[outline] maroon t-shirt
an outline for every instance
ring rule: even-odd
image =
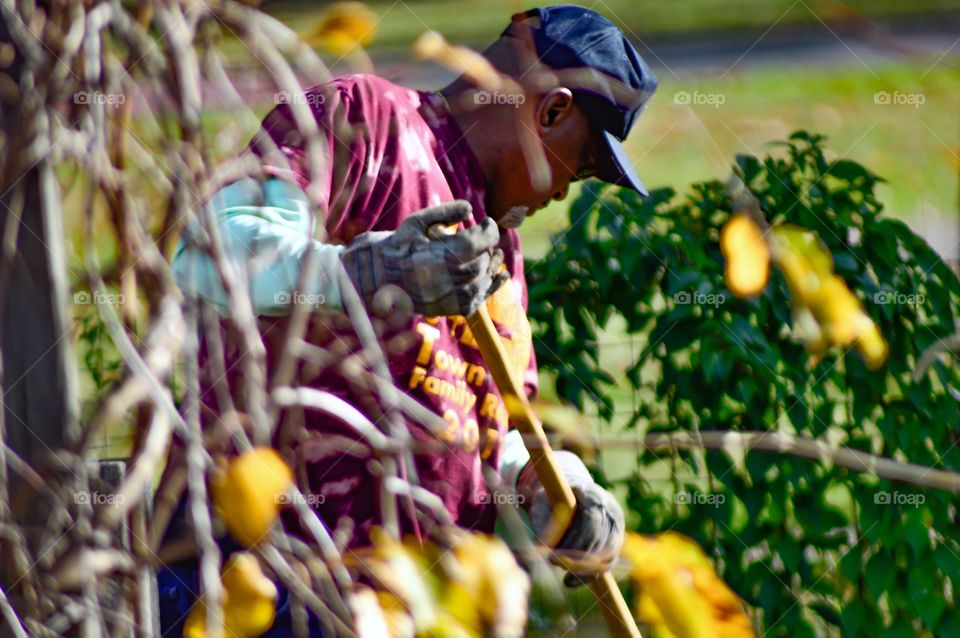
[[[310,178],[303,135],[294,124],[289,105],[280,105],[265,117],[260,135],[268,134],[285,157],[281,163],[254,140],[252,144],[273,174],[293,180],[309,192],[326,230],[328,242],[346,244],[363,231],[395,230],[407,217],[427,207],[461,198],[471,203],[474,217],[461,225],[470,228],[486,216],[484,182],[480,167],[439,94],[416,92],[370,75],[351,75],[311,89],[302,97],[312,110],[321,133],[321,168]],[[415,455],[416,474],[422,486],[439,495],[458,526],[492,533],[496,513],[482,474],[483,463],[499,470],[502,443],[508,427],[506,410],[463,317],[412,317],[378,319],[394,383],[446,421],[449,427],[437,438],[415,422],[402,420],[417,441],[432,441],[435,449]],[[332,529],[346,516],[354,522],[354,544],[365,544],[370,527],[380,522],[380,485],[369,464],[371,459],[354,433],[333,418],[306,411],[306,432],[286,432],[284,443],[297,450],[300,486],[309,490],[319,514]],[[519,234],[512,229],[502,230],[500,243],[511,278],[486,303],[516,369],[531,395],[537,390],[537,376],[526,312],[527,296]],[[365,413],[373,421],[383,423],[382,405],[337,370],[329,369],[314,376],[305,376],[305,383],[337,394]],[[343,316],[317,313],[312,320],[310,339],[345,356],[360,349],[357,338]],[[270,361],[279,354],[269,336],[283,333],[275,327],[284,320],[263,321]],[[402,503],[399,509],[405,531],[421,532]]]

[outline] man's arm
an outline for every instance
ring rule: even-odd
[[[504,257],[497,245],[500,233],[491,219],[453,235],[435,234],[432,229],[457,224],[471,217],[470,203],[460,200],[425,209],[407,218],[395,231],[366,232],[356,237],[346,248],[312,240],[314,220],[306,193],[297,186],[272,177],[262,184],[250,178],[230,185],[219,191],[209,204],[214,210],[227,257],[245,275],[256,315],[288,315],[293,302],[313,304],[330,311],[343,310],[336,269],[344,267],[361,298],[369,305],[377,291],[390,284],[398,287],[410,297],[415,312],[429,316],[471,315],[509,276],[499,271]],[[214,260],[190,236],[199,230],[195,227],[186,230],[172,262],[177,283],[225,312],[229,304]],[[322,261],[317,279],[306,283],[304,290],[297,290],[302,262],[311,245]]]
[[[272,177],[262,184],[256,180],[248,178],[224,187],[212,199],[208,205],[213,207],[226,254],[237,270],[245,275],[255,314],[274,316],[289,314],[295,296],[333,311],[343,309],[336,274],[344,247],[320,242],[313,239],[314,223],[306,193],[293,184]],[[188,228],[181,239],[173,260],[174,277],[181,288],[191,291],[224,313],[228,307],[228,301],[216,266],[209,254],[190,239],[192,233],[198,232],[198,228]],[[319,276],[315,281],[309,282],[306,290],[297,290],[301,264],[310,246],[318,253],[320,261]]]

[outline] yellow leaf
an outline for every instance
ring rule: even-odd
[[[888,353],[888,345],[875,324],[871,323],[871,326],[861,334],[858,343],[858,347],[869,369],[878,369],[886,360]]]
[[[414,638],[415,634],[415,627],[413,619],[402,602],[395,595],[379,590],[376,594],[378,602],[383,613],[388,629],[387,635],[391,638]]]
[[[862,313],[858,299],[847,287],[843,280],[832,274],[822,284],[810,300],[810,308],[824,332],[825,338],[834,345],[843,347],[852,344],[865,327],[869,327],[869,318]]]
[[[377,594],[370,588],[359,586],[353,593],[350,599],[351,610],[355,621],[356,632],[358,638],[381,638],[387,636],[395,638],[395,634],[391,633],[386,616],[386,612],[380,605]],[[412,630],[409,635],[412,638]]]
[[[376,14],[362,2],[335,2],[324,10],[316,26],[304,39],[310,46],[320,46],[338,55],[344,55],[359,47],[369,46],[376,34],[377,26]]]
[[[361,557],[359,563],[371,576],[377,588],[377,597],[392,638],[479,638],[484,635],[499,638],[520,638],[524,633],[530,584],[528,576],[519,566],[508,548],[501,540],[479,534],[462,533],[450,547],[441,547],[429,542],[422,547],[412,541],[401,543],[393,539],[380,528],[372,531],[373,548]]]
[[[816,294],[823,282],[833,274],[833,262],[831,254],[814,233],[790,224],[782,224],[771,230],[772,259],[784,275],[795,303],[799,305],[808,305],[812,296]]]
[[[279,509],[284,495],[290,488],[293,477],[291,469],[273,448],[259,447],[248,451],[230,460],[225,470],[216,472],[211,479],[212,498],[230,534],[238,541],[248,547],[254,546],[264,538],[279,516]]]
[[[427,566],[417,550],[395,540],[381,528],[376,528],[370,532],[373,543],[373,551],[370,560],[364,561],[364,565],[373,573],[382,588],[402,602],[411,615],[415,627],[418,632],[430,627],[436,622],[436,613],[433,594],[425,573]]]
[[[256,638],[266,632],[273,624],[275,617],[275,605],[278,592],[273,582],[264,575],[256,558],[247,552],[240,552],[232,554],[222,567],[221,578],[223,587],[222,612],[224,633],[219,636],[234,638]],[[202,600],[191,610],[184,627],[184,638],[210,638],[213,634],[206,629],[207,605]]]
[[[527,617],[527,603],[530,587],[529,577],[518,565],[512,553],[502,540],[480,534],[468,534],[461,538],[453,551],[459,568],[452,576],[447,595],[443,602],[443,607],[468,628],[477,631],[479,635],[492,635],[501,638],[522,637]]]
[[[748,638],[755,636],[739,600],[716,574],[709,559],[693,541],[679,534],[669,532],[653,537],[628,534],[624,546],[624,555],[632,565],[631,576],[637,590],[635,605],[638,616],[651,630],[656,638]]]
[[[726,283],[731,292],[739,297],[747,297],[759,294],[766,285],[769,275],[770,251],[762,232],[755,222],[747,215],[742,213],[733,215],[721,231],[720,244],[726,263]]]
[[[771,231],[773,261],[783,273],[790,289],[794,307],[794,330],[811,354],[821,354],[828,346],[846,348],[856,343],[869,368],[876,369],[886,360],[887,345],[875,324],[863,309],[857,297],[840,277],[834,274],[832,257],[827,249],[812,232],[785,223]]]

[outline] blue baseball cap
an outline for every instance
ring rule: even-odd
[[[622,144],[638,116],[657,88],[657,78],[621,30],[598,13],[576,5],[555,5],[515,14],[503,35],[531,39],[540,62],[555,71],[573,93],[575,102],[586,115],[589,122],[598,129],[602,142],[598,145],[597,178],[613,184],[630,187],[644,196],[648,194]]]

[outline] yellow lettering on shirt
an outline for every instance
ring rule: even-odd
[[[418,323],[416,327],[417,332],[422,336],[423,340],[417,358],[416,363],[420,365],[427,365],[430,361],[431,356],[436,342],[440,335],[440,330],[424,323]]]

